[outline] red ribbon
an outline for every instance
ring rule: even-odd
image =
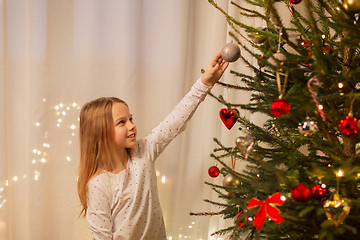
[[[255,198],[252,198],[249,202],[247,206],[248,209],[253,208],[259,206],[261,206],[260,207],[254,219],[253,225],[260,231],[265,221],[267,216],[271,218],[275,223],[280,223],[284,221],[284,218],[279,214],[280,210],[270,204],[276,205],[280,205],[280,206],[284,203],[281,199],[282,194],[280,192],[276,192],[278,193],[275,193],[265,200],[259,200]]]

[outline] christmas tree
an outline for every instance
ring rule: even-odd
[[[239,84],[220,83],[223,87],[238,91],[251,92],[251,98],[248,104],[241,104],[230,102],[222,96],[211,95],[225,106],[220,111],[220,118],[229,130],[234,126],[241,129],[232,146],[226,146],[216,139],[217,147],[212,154],[217,164],[209,168],[209,176],[223,178],[221,185],[206,182],[218,194],[218,201],[204,200],[217,207],[218,211],[191,214],[208,216],[219,215],[225,219],[233,219],[235,223],[227,228],[216,231],[213,235],[226,235],[228,239],[348,239],[360,239],[360,156],[357,118],[360,114],[360,83],[360,18],[360,0],[312,0],[244,0],[240,3],[232,2],[237,14],[230,15],[219,6],[215,1],[209,0],[212,5],[223,14],[231,29],[229,33],[233,41],[224,46],[222,53],[223,58],[229,61],[242,61],[252,70],[252,74],[245,74],[239,69],[231,69],[231,73],[237,77]],[[267,116],[266,122],[260,126],[243,116],[244,109],[253,113],[261,113]],[[238,20],[236,16],[258,19],[266,25],[262,27],[248,25]],[[285,24],[282,18],[285,9],[278,10],[279,4],[287,6],[286,10],[291,14],[290,24]],[[237,172],[233,165],[240,160],[246,161],[246,169]],[[244,57],[245,53],[257,61],[252,61]],[[302,11],[298,11],[300,4]]]

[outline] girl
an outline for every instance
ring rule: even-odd
[[[154,161],[164,149],[181,131],[184,125],[191,117],[200,103],[204,100],[206,93],[222,76],[229,63],[222,59],[220,51],[211,61],[203,75],[193,86],[186,96],[180,101],[172,112],[144,139],[137,140],[137,130],[128,106],[125,102],[117,98],[100,98],[87,103],[82,108],[80,114],[80,163],[78,183],[78,192],[82,207],[81,215],[86,216],[94,239],[132,240],[147,239],[159,240],[166,239],[165,227],[158,197],[157,182],[154,166]]]

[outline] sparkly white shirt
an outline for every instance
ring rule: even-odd
[[[146,240],[162,240],[166,239],[166,235],[164,222],[158,196],[157,181],[154,165],[154,161],[165,148],[181,131],[185,124],[191,117],[200,103],[204,100],[206,93],[211,87],[207,86],[199,79],[195,83],[185,97],[181,100],[167,117],[146,137],[138,141],[136,147],[131,151],[126,169],[117,174],[106,172],[101,173],[92,178],[88,184],[88,202],[87,217],[93,238],[97,240]]]

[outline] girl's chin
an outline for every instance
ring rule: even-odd
[[[135,147],[136,146],[136,142],[134,142],[127,145],[128,150],[129,149],[131,149]]]

